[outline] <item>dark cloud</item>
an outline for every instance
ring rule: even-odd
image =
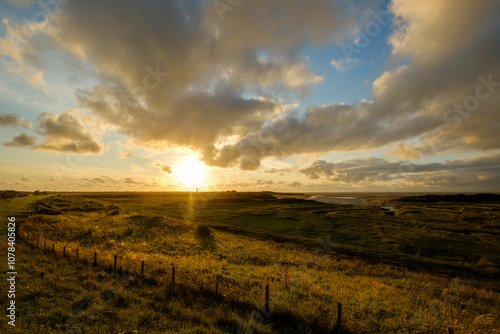
[[[267,124],[257,131],[242,137],[239,141],[205,153],[204,158],[209,165],[226,166],[237,164],[243,169],[255,169],[260,166],[260,162],[264,157],[275,156],[280,157],[303,153],[322,152],[333,150],[344,151],[373,148],[398,140],[404,139],[412,133],[418,134],[418,130],[405,128],[390,130],[387,119],[379,119],[370,111],[373,104],[369,102],[364,102],[354,105],[335,104],[318,107],[310,107],[304,114],[290,113]],[[425,119],[415,121],[425,122]]]
[[[14,113],[6,114],[5,113],[0,115],[0,126],[13,126],[15,127],[20,126],[26,128],[31,128],[33,127],[30,121],[24,118],[23,118],[19,115]]]
[[[7,36],[3,41],[1,50],[38,83],[43,83],[43,57],[38,56],[48,49],[59,48],[79,61],[95,67],[97,85],[76,91],[80,106],[88,109],[101,120],[117,127],[119,132],[145,145],[183,146],[217,155],[216,147],[231,137],[243,137],[260,129],[268,120],[285,111],[280,98],[273,96],[273,91],[304,96],[310,88],[308,84],[320,82],[322,78],[311,71],[308,58],[298,52],[307,44],[320,45],[334,40],[340,41],[346,30],[354,25],[354,13],[347,9],[351,6],[345,1],[320,0],[308,3],[298,0],[246,1],[221,17],[212,1],[159,1],[147,0],[140,3],[118,1],[72,0],[48,18],[51,24],[41,25],[27,24],[23,31],[37,30],[37,43],[14,43],[13,36],[21,31],[11,24]],[[98,146],[81,147],[51,142],[41,147],[54,150],[99,152]],[[254,163],[242,159],[242,168],[253,169]]]
[[[254,98],[243,97],[247,89],[279,85],[286,90],[302,92],[308,83],[320,81],[319,77],[310,72],[307,58],[296,56],[292,51],[287,55],[281,51],[294,49],[299,42],[293,35],[283,36],[282,24],[293,26],[306,38],[317,42],[326,41],[342,24],[340,7],[325,0],[306,5],[298,0],[296,6],[282,5],[265,1],[247,2],[221,21],[211,3],[171,1],[167,2],[145,1],[139,6],[133,3],[119,4],[120,13],[116,12],[117,4],[113,2],[92,1],[92,5],[82,1],[72,1],[53,20],[54,26],[65,28],[51,30],[50,34],[70,52],[81,53],[93,59],[104,78],[101,85],[79,90],[77,94],[80,104],[100,117],[119,127],[121,132],[145,144],[164,142],[209,152],[218,140],[231,136],[242,136],[261,127],[267,119],[280,110],[280,103],[277,99],[260,97]],[[316,14],[317,19],[312,25],[298,7],[304,7]],[[262,30],[261,15],[274,16],[274,23]],[[258,55],[260,50],[271,47],[280,52],[264,58]],[[245,31],[245,47],[241,46],[241,31]],[[284,13],[275,12],[268,7],[281,8]],[[119,47],[110,46],[109,40],[113,40]],[[233,31],[235,23],[239,30]],[[128,57],[121,57],[124,51]]]
[[[433,0],[410,3],[394,0],[391,9],[395,17],[396,30],[389,40],[394,47],[393,60],[406,60],[406,64],[392,68],[381,75],[373,84],[373,100],[346,105],[339,103],[309,107],[305,113],[290,113],[265,124],[257,131],[251,132],[237,141],[206,153],[205,158],[209,164],[224,166],[236,164],[245,169],[259,168],[261,159],[271,156],[277,157],[310,152],[349,151],[375,148],[396,142],[402,143],[388,154],[412,158],[443,152],[470,152],[491,150],[500,148],[500,120],[497,115],[500,104],[500,44],[498,40],[500,5],[497,1],[464,2],[457,6],[455,1],[445,0],[438,7]],[[415,145],[405,141],[416,137],[421,140]]]
[[[30,136],[24,133],[20,135],[15,137],[14,137],[12,141],[3,144],[4,146],[13,147],[30,147],[34,145],[37,139],[36,137]]]
[[[491,154],[464,159],[460,159],[443,163],[432,162],[424,163],[413,163],[409,161],[397,162],[379,158],[354,159],[335,163],[317,160],[299,170],[303,174],[309,179],[341,184],[385,185],[389,184],[405,186],[423,186],[458,187],[463,186],[480,188],[485,187],[492,189],[500,184],[500,154]]]
[[[46,137],[45,141],[35,147],[35,149],[83,154],[94,154],[102,152],[102,144],[91,134],[86,129],[71,111],[65,111],[59,115],[47,113],[42,113],[39,119],[38,128],[37,132]]]
[[[124,178],[123,181],[122,179],[123,183],[130,184],[141,184],[141,182],[136,181],[133,179],[129,177],[126,177],[128,178]]]
[[[12,113],[10,114],[1,114],[0,117],[0,126],[9,126],[18,125],[20,117],[18,114],[14,114]]]
[[[42,113],[39,118],[37,126],[34,130],[40,135],[45,136],[45,140],[39,145],[33,146],[37,138],[24,133],[18,136],[14,137],[12,141],[4,144],[4,146],[19,147],[32,147],[35,149],[76,153],[82,154],[97,153],[102,153],[102,144],[92,135],[87,130],[78,119],[74,112],[70,111],[65,111],[59,115],[47,113]],[[20,125],[26,128],[34,129],[32,123],[16,114],[4,114],[0,116],[0,125],[4,125],[15,126]]]
[[[257,185],[264,186],[269,186],[274,184],[274,181],[270,180],[267,180],[260,179],[256,180],[255,184]]]
[[[167,165],[162,164],[160,161],[155,161],[155,166],[159,168],[162,172],[170,174],[174,173],[173,172],[171,167]]]
[[[338,101],[297,111],[286,105],[289,97],[302,97],[323,78],[311,70],[308,57],[302,56],[304,47],[342,41],[355,24],[354,13],[361,13],[360,18],[371,8],[371,1],[359,1],[354,11],[347,1],[254,0],[244,1],[221,14],[212,1],[159,1],[124,2],[120,1],[72,0],[51,16],[47,25],[26,24],[25,31],[38,30],[36,43],[13,43],[21,28],[7,23],[5,38],[0,39],[0,51],[11,59],[15,72],[22,66],[35,84],[43,84],[43,53],[58,48],[91,69],[95,86],[79,89],[76,93],[79,106],[88,110],[101,122],[142,145],[173,148],[181,146],[199,151],[208,165],[224,167],[237,166],[244,170],[258,169],[263,158],[310,153],[370,149],[400,142],[388,155],[410,158],[445,152],[476,152],[500,148],[500,122],[498,116],[500,101],[500,46],[498,38],[500,27],[500,2],[493,0],[463,1],[444,0],[437,3],[433,0],[411,1],[393,0],[389,6],[393,16],[393,32],[387,39],[393,50],[385,71],[373,83],[371,100],[344,105]],[[102,145],[84,127],[80,121],[65,112],[60,115],[42,114],[39,132],[48,138],[36,148],[79,153],[101,153]],[[360,178],[351,172],[346,180]],[[373,178],[386,177],[375,172]],[[345,55],[344,59],[356,59],[351,55]]]

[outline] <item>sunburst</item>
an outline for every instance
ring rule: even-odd
[[[175,172],[178,180],[184,187],[190,190],[194,190],[196,188],[201,188],[205,186],[206,180],[206,171],[207,167],[203,163],[199,161],[194,156],[190,156],[185,158],[180,162],[176,168]]]

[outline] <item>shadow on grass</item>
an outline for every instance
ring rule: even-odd
[[[254,333],[253,328],[246,327],[244,320],[252,318],[263,324],[271,326],[278,333],[308,333],[335,334],[339,333],[346,334],[357,334],[344,326],[334,325],[332,320],[332,325],[325,325],[326,320],[318,318],[310,319],[306,321],[298,315],[286,310],[282,310],[266,311],[249,302],[236,299],[229,296],[225,296],[217,294],[213,290],[184,285],[182,284],[168,285],[163,296],[165,299],[160,302],[164,305],[168,305],[168,300],[173,299],[182,300],[189,304],[197,302],[202,302],[204,307],[209,307],[223,304],[240,314],[246,315],[238,321],[228,319],[220,323],[223,328],[233,333],[246,333],[245,328],[249,330],[248,333]],[[162,307],[158,310],[164,312],[168,310],[168,306]]]

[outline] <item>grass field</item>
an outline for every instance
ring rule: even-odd
[[[17,319],[15,328],[8,328],[12,333],[289,333],[334,333],[338,303],[342,303],[342,333],[444,333],[451,327],[458,333],[500,333],[500,267],[499,222],[492,217],[500,210],[499,202],[423,202],[407,199],[391,201],[396,208],[393,215],[376,205],[336,205],[287,198],[279,200],[270,193],[101,193],[51,194],[3,199],[0,203],[5,229],[8,216],[16,216],[19,237],[26,238],[17,242]],[[270,310],[264,307],[266,283],[270,290]],[[7,244],[2,240],[2,253],[7,254]],[[98,255],[98,266],[92,265],[96,251]],[[172,264],[175,268],[175,286],[172,282]],[[0,294],[7,295],[6,285],[2,285]],[[145,265],[145,275],[140,274],[142,260]],[[4,320],[0,328],[8,327]],[[113,269],[116,254],[117,268]]]

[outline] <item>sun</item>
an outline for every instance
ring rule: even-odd
[[[207,167],[203,163],[198,161],[195,157],[191,156],[182,160],[177,167],[175,173],[176,171],[178,181],[190,190],[194,190],[196,188],[205,186],[206,176],[206,171]]]

